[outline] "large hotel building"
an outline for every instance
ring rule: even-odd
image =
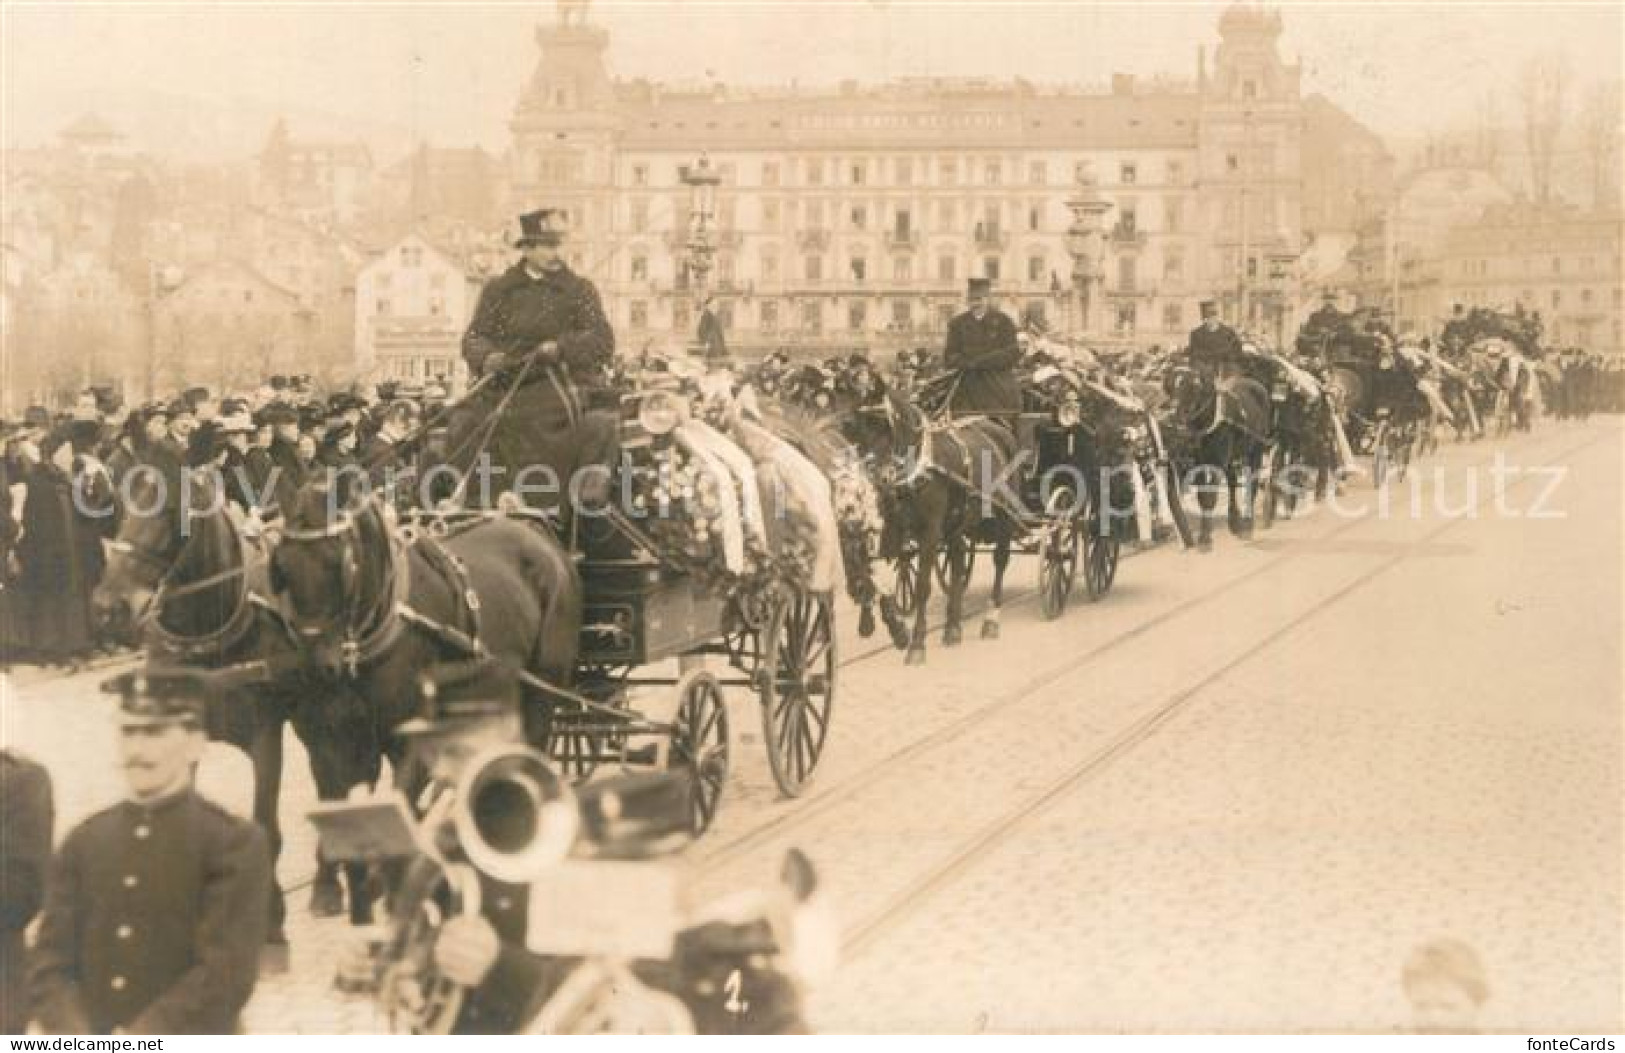
[[[1109,203],[1098,260],[1097,336],[1143,345],[1179,341],[1195,322],[1199,300],[1216,298],[1231,321],[1273,334],[1312,294],[1298,264],[1317,233],[1358,227],[1362,177],[1387,161],[1379,141],[1322,99],[1301,96],[1299,70],[1279,55],[1280,15],[1239,3],[1222,14],[1210,63],[1202,46],[1193,81],[1142,83],[1120,74],[1100,93],[992,81],[931,79],[870,86],[847,83],[824,90],[672,87],[610,78],[605,64],[610,39],[578,3],[559,3],[556,21],[537,30],[540,59],[511,120],[514,205],[566,207],[576,229],[574,261],[603,291],[623,347],[633,349],[673,332],[693,331],[694,292],[685,263],[692,193],[682,174],[701,159],[720,177],[714,204],[715,258],[708,280],[734,347],[749,353],[780,347],[812,353],[934,345],[961,303],[967,277],[989,275],[1006,310],[1077,329],[1067,202],[1087,179],[1091,195]],[[1318,171],[1305,167],[1301,143],[1344,133],[1346,150]]]

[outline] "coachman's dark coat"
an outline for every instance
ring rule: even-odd
[[[1243,354],[1241,341],[1237,333],[1228,326],[1221,324],[1211,330],[1204,326],[1199,326],[1191,331],[1188,345],[1190,361],[1193,365],[1210,369],[1225,365],[1235,365]]]
[[[950,409],[957,414],[1018,414],[1022,407],[1021,390],[1016,375],[1020,354],[1014,322],[998,309],[989,308],[979,320],[970,310],[956,316],[949,325],[944,352],[945,365],[961,372]]]
[[[487,449],[493,465],[503,471],[493,479],[492,496],[506,490],[520,470],[531,465],[548,465],[562,488],[581,464],[600,462],[604,452],[587,450],[578,430],[585,410],[581,388],[598,384],[614,353],[614,337],[594,285],[562,265],[537,277],[520,262],[486,285],[464,338],[463,355],[472,372],[482,374],[487,357],[500,351],[507,360],[502,373],[454,423],[448,445],[455,462],[465,466],[477,452],[465,440],[480,433],[511,385],[506,380],[519,374],[521,359],[547,341],[557,341],[558,364],[534,363],[524,374],[524,381],[493,428]],[[533,503],[553,504],[551,496],[531,493]],[[476,501],[479,495],[471,490],[467,496]]]
[[[67,835],[54,863],[30,975],[35,1014],[46,1032],[62,1034],[125,1032],[156,1034],[232,1034],[255,985],[272,877],[265,833],[188,790],[148,806],[125,801],[91,817]]]

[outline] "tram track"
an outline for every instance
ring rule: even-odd
[[[696,847],[693,860],[697,874],[702,877],[721,871],[762,845],[807,825],[896,772],[898,766],[911,764],[966,736],[1012,705],[1054,686],[1090,663],[1245,584],[1296,561],[1304,553],[1291,550],[1239,576],[1226,579],[1176,607],[1169,608],[1119,632],[1056,667],[1037,674],[930,733],[880,757],[841,782],[796,802],[778,802],[773,816],[711,849],[703,840]],[[93,661],[88,667],[12,684],[13,690],[31,690],[59,683],[76,676],[118,668],[138,660],[138,654],[123,654]],[[1124,751],[1156,730],[1153,723],[1142,730],[1138,722],[1104,750],[1067,777],[1074,783],[1110,760],[1105,751]],[[846,672],[896,651],[885,637],[840,660],[837,667]],[[1038,589],[1029,586],[1009,595],[1002,607],[1021,607],[1037,597]],[[1363,516],[1316,537],[1315,542],[1330,541],[1367,521]],[[313,884],[314,871],[298,876],[284,888],[290,894],[304,891]],[[1499,446],[1463,467],[1474,469],[1488,464],[1506,448]],[[985,599],[974,608],[967,607],[967,621],[992,607]],[[1602,439],[1594,439],[1559,454],[1565,456]],[[1156,550],[1124,550],[1124,558]],[[943,627],[941,618],[930,623],[933,635]],[[1042,807],[1034,802],[1028,810]]]
[[[1228,578],[1175,607],[1171,607],[1117,633],[1063,663],[1035,675],[932,732],[876,759],[842,782],[795,801],[777,801],[774,815],[712,848],[702,839],[692,851],[693,876],[701,881],[746,858],[755,849],[809,825],[895,773],[899,766],[920,762],[996,718],[1006,709],[1051,687],[1113,651],[1276,570],[1295,564],[1306,553],[1298,549],[1284,553],[1239,576]],[[840,661],[837,668],[845,671],[897,651],[885,640]],[[1369,521],[1363,515],[1314,538],[1315,543],[1329,542]],[[1005,610],[1023,605],[1038,597],[1036,587],[1012,595],[1002,606]],[[1506,449],[1502,446],[1487,450],[1485,455],[1462,466],[1473,471],[1490,464]],[[289,895],[310,888],[313,872],[284,887]],[[985,599],[977,609],[967,608],[965,621],[992,607]],[[931,622],[931,633],[941,631],[942,620]]]
[[[849,961],[923,907],[933,895],[945,889],[1017,835],[1022,829],[1093,777],[1119,761],[1173,722],[1204,690],[1294,634],[1361,589],[1412,558],[1412,551],[1402,551],[1381,560],[1196,680],[1164,695],[1151,710],[1112,736],[1108,742],[981,827],[953,851],[885,899],[880,907],[843,932],[842,953]],[[1559,463],[1605,441],[1618,441],[1612,434],[1571,445],[1546,458],[1546,464]],[[1463,517],[1455,517],[1424,533],[1415,545],[1430,544],[1462,524]],[[1527,476],[1506,486],[1505,494],[1521,488],[1531,481]],[[1326,535],[1327,540],[1364,521],[1363,517]],[[1492,500],[1488,496],[1474,505],[1475,514]],[[1290,560],[1290,554],[1266,566],[1272,568]]]
[[[1228,578],[1177,606],[1171,607],[1113,635],[1063,663],[1035,675],[928,734],[882,756],[838,784],[783,807],[776,815],[708,851],[701,841],[694,861],[697,878],[710,877],[748,856],[754,850],[805,827],[888,778],[894,777],[899,766],[920,763],[1001,715],[1005,710],[1050,688],[1109,653],[1246,585],[1282,568],[1294,565],[1308,550],[1291,550],[1239,576]],[[1368,516],[1361,516],[1313,538],[1315,544],[1327,543],[1369,522]],[[1474,471],[1494,462],[1506,449],[1500,446],[1462,467]],[[1560,451],[1554,456],[1562,458],[1612,436],[1603,436]],[[1098,756],[1081,764],[1073,780],[1080,779],[1101,762]],[[1139,722],[1121,735],[1134,735]],[[1252,655],[1250,650],[1225,669]],[[1132,742],[1106,750],[1129,748]],[[1192,695],[1205,684],[1191,689]]]

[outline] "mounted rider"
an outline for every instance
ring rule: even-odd
[[[588,412],[587,394],[602,383],[614,353],[614,336],[593,283],[570,270],[561,253],[567,232],[566,215],[559,209],[542,209],[520,216],[521,233],[515,244],[524,257],[485,286],[463,340],[463,355],[473,375],[495,378],[481,394],[464,407],[448,445],[455,451],[467,437],[490,428],[486,448],[494,475],[488,492],[474,499],[483,502],[511,489],[519,472],[536,465],[550,470],[557,489],[548,494],[532,473],[525,496],[538,495],[540,506],[568,510],[567,489],[579,484],[584,503],[599,503],[609,490],[606,472],[586,472],[573,484],[579,468],[609,464],[616,431]],[[457,462],[466,468],[479,450],[463,449]]]

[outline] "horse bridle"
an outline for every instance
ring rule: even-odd
[[[146,604],[134,616],[136,624],[157,635],[168,648],[185,654],[200,654],[209,650],[223,649],[236,641],[246,629],[248,613],[252,611],[257,599],[247,587],[239,590],[236,606],[217,632],[197,637],[181,636],[165,628],[158,618],[165,603],[246,576],[253,563],[241,550],[238,565],[178,587],[172,585],[173,575],[200,534],[188,531],[186,539],[167,562],[155,552],[115,538],[106,543],[109,549],[157,571],[158,575]],[[185,512],[187,524],[204,516],[195,509],[189,508]]]
[[[353,677],[361,665],[379,653],[393,641],[400,628],[398,615],[406,586],[406,565],[399,557],[397,541],[388,529],[383,531],[389,550],[385,558],[386,571],[378,595],[368,608],[359,588],[360,568],[357,537],[360,521],[358,512],[368,509],[378,498],[374,496],[356,512],[344,511],[324,526],[308,528],[285,527],[282,532],[283,543],[301,544],[338,539],[340,546],[340,592],[343,608],[340,616],[342,637],[339,647],[338,665]],[[289,619],[298,630],[297,614],[290,614]]]

